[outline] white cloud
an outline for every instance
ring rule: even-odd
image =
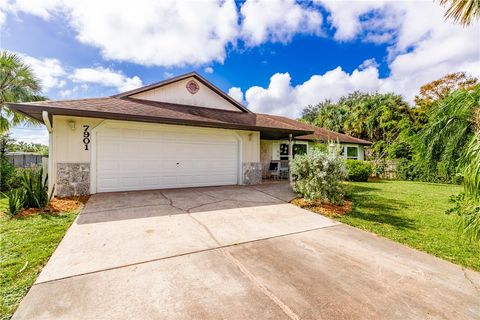
[[[466,28],[444,20],[443,14],[445,9],[429,1],[334,1],[319,1],[330,11],[329,20],[335,28],[335,40],[348,41],[358,38],[364,41],[380,42],[385,41],[389,42],[387,62],[391,73],[385,78],[379,78],[378,63],[372,59],[366,60],[354,71],[350,74],[345,73],[340,67],[320,75],[313,75],[308,81],[292,87],[289,74],[273,74],[268,88],[252,87],[246,91],[246,100],[249,108],[262,112],[269,112],[297,117],[305,105],[316,103],[326,98],[335,99],[356,90],[385,92],[392,91],[403,95],[408,101],[412,102],[421,85],[439,78],[448,73],[463,71],[480,78],[480,33],[479,22]]]
[[[174,77],[174,74],[171,72],[165,71],[163,74],[163,78],[166,79],[168,79]]]
[[[298,117],[304,107],[310,104],[315,104],[327,98],[335,100],[346,94],[357,90],[368,91],[377,91],[381,83],[378,74],[377,68],[373,66],[369,66],[362,70],[358,69],[354,70],[350,75],[338,67],[321,75],[315,75],[303,83],[295,86],[291,86],[291,78],[289,73],[277,73],[272,76],[268,87],[264,88],[255,86],[248,89],[245,94],[247,105],[253,112],[270,113],[294,117]]]
[[[242,6],[240,11],[243,19],[241,30],[242,36],[246,41],[251,46],[260,44],[267,41],[280,42],[284,43],[289,41],[297,33],[302,33],[321,34],[322,16],[316,9],[308,8],[292,0],[247,0]]]
[[[241,88],[237,87],[231,87],[228,91],[228,95],[237,101],[241,103],[243,103],[244,96],[242,91]]]
[[[323,5],[329,12],[328,20],[335,29],[335,33],[334,38],[342,41],[351,40],[364,30],[373,42],[381,42],[390,40],[393,36],[392,32],[397,26],[398,16],[398,12],[385,5],[390,1],[342,1],[316,0],[315,2]],[[365,15],[371,13],[367,16]]]
[[[121,72],[106,68],[100,67],[96,67],[94,68],[81,68],[75,69],[73,73],[70,78],[73,82],[82,83],[89,83],[98,84],[105,87],[115,87],[119,91],[126,91],[137,88],[142,86],[142,81],[138,76],[134,76],[130,78],[126,76]]]
[[[45,145],[48,145],[48,132],[44,125],[40,125],[42,126],[37,126],[30,128],[23,126],[14,127],[11,131],[11,137],[16,140],[19,141],[38,143]]]
[[[65,17],[65,21],[74,29],[80,42],[96,47],[100,50],[104,58],[132,62],[144,65],[179,66],[187,64],[192,65],[204,64],[213,61],[223,62],[226,54],[225,47],[236,39],[238,32],[238,14],[236,5],[233,0],[188,1],[114,0],[18,0],[11,3],[10,12],[23,11],[50,20],[53,16]]]
[[[26,64],[30,65],[36,77],[40,80],[42,87],[43,92],[46,92],[52,89],[64,87],[66,83],[63,78],[66,74],[61,62],[57,59],[48,58],[40,59],[25,55],[21,54],[22,59]]]
[[[89,84],[96,85],[97,88],[102,89],[114,88],[118,91],[127,91],[142,86],[142,80],[137,76],[127,77],[123,72],[99,66],[87,68],[77,68],[63,65],[58,59],[48,58],[37,58],[19,53],[24,63],[30,65],[35,75],[39,80],[42,85],[42,94],[49,94],[57,95],[62,98],[67,98],[81,91],[85,92],[90,88]]]
[[[206,67],[205,69],[204,67],[204,72],[209,73],[207,74],[211,74],[215,71],[214,70],[212,67]]]

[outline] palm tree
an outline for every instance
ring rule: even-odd
[[[19,55],[5,51],[0,52],[0,133],[8,132],[10,128],[16,125],[24,123],[36,124],[37,122],[19,113],[14,112],[5,106],[5,102],[23,102],[45,100],[45,98],[39,94],[41,89],[39,81],[34,75],[30,67],[24,63]]]
[[[479,106],[480,92],[480,83],[471,89],[461,89],[453,92],[440,101],[431,115],[428,122],[420,133],[420,138],[422,143],[422,147],[420,151],[426,167],[430,170],[428,174],[435,175],[439,174],[447,178],[453,176],[457,171],[460,159],[467,145],[468,145],[475,133],[474,115]]]
[[[463,217],[462,222],[464,233],[470,238],[480,240],[480,120],[480,107],[477,110],[477,126],[478,130],[467,146],[460,162],[460,169],[463,173],[464,179],[463,183],[464,187],[464,193],[458,204],[460,213]]]
[[[447,10],[445,14],[445,18],[452,18],[456,23],[460,23],[464,26],[468,26],[472,23],[474,19],[480,19],[480,0],[440,0],[440,4],[443,5],[449,4],[449,8]]]

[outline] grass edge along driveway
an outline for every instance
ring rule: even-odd
[[[337,220],[355,227],[371,232],[433,255],[456,264],[475,270],[480,272],[480,243],[470,242],[461,234],[458,224],[459,216],[445,214],[446,210],[452,206],[448,201],[449,197],[462,191],[462,186],[406,181],[374,181],[361,183],[349,183],[353,188],[353,199],[354,207],[352,212],[346,216],[338,217]]]
[[[10,319],[18,305],[35,281],[38,275],[58,245],[67,230],[75,218],[78,212],[68,212],[57,214],[41,214],[29,216],[22,218],[11,219],[5,212],[7,203],[5,198],[0,198],[0,320]]]

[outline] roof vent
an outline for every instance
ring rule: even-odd
[[[192,94],[194,94],[198,92],[200,88],[196,81],[192,80],[191,80],[187,82],[186,87],[188,91]]]

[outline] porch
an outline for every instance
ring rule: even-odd
[[[288,180],[290,176],[290,160],[294,158],[296,155],[308,153],[309,143],[305,141],[285,140],[272,140],[260,139],[260,159],[262,171],[262,180]]]

